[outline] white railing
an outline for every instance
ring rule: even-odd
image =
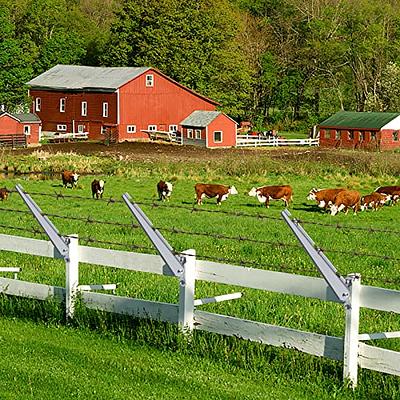
[[[287,139],[276,137],[267,137],[259,135],[258,136],[250,135],[242,135],[238,134],[236,141],[236,147],[249,147],[272,146],[319,146],[319,138],[293,139]]]
[[[88,139],[88,132],[74,132],[76,133],[70,132],[66,133],[60,132],[48,132],[44,131],[46,132],[42,132],[41,139],[46,139],[50,141],[56,141],[60,140],[60,141],[73,139],[78,140],[84,140]]]
[[[346,367],[348,354],[356,352],[356,361],[353,367],[357,374],[357,365],[363,368],[400,376],[400,352],[385,349],[364,344],[364,340],[395,337],[399,337],[399,332],[375,333],[358,334],[359,307],[400,314],[400,291],[361,285],[359,277],[352,282],[350,308],[344,314],[346,332],[351,332],[348,339],[294,329],[202,311],[198,308],[203,304],[215,301],[231,300],[240,301],[240,293],[223,294],[214,298],[195,299],[195,281],[199,280],[260,290],[319,299],[323,301],[339,302],[337,298],[324,279],[272,271],[230,265],[196,259],[194,250],[187,251],[184,275],[180,280],[173,276],[160,256],[116,250],[91,247],[79,245],[77,237],[71,236],[69,260],[66,264],[66,289],[59,287],[5,278],[0,278],[0,293],[35,299],[44,300],[50,297],[60,301],[66,301],[67,315],[73,316],[76,293],[80,293],[83,302],[88,308],[179,324],[187,330],[196,329],[245,339],[274,346],[297,349],[302,352],[335,360],[343,361]],[[93,292],[97,285],[92,285],[89,292],[85,286],[79,286],[79,263],[84,263],[169,276],[178,281],[179,300],[178,304],[172,304]],[[0,250],[22,253],[53,258],[62,258],[50,241],[0,234]],[[99,285],[105,288],[116,289],[111,285]]]

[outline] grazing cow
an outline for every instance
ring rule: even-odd
[[[157,185],[157,190],[160,202],[161,201],[169,200],[170,197],[172,192],[173,188],[172,184],[169,182],[165,182],[161,180],[160,180]]]
[[[287,185],[282,186],[266,186],[257,188],[253,187],[249,192],[248,195],[254,197],[258,198],[259,202],[264,203],[267,208],[269,208],[269,200],[283,200],[285,204],[285,207],[288,207],[290,202],[292,201],[293,191],[291,186]]]
[[[373,192],[373,193],[362,197],[361,200],[361,209],[362,211],[367,210],[369,207],[373,209],[371,210],[377,211],[379,207],[381,207],[388,201],[389,197],[390,196],[381,193]]]
[[[195,185],[195,188],[197,204],[200,205],[202,204],[202,201],[204,197],[210,198],[217,197],[217,205],[221,205],[222,201],[226,200],[229,194],[234,195],[239,194],[234,186],[228,186],[217,184],[207,184],[199,183]]]
[[[104,190],[104,187],[105,181],[101,180],[96,180],[96,179],[92,181],[91,185],[92,191],[92,195],[94,199],[95,195],[97,199],[102,198]]]
[[[71,185],[71,189],[72,188],[76,187],[78,181],[79,175],[76,173],[71,171],[65,170],[62,174],[62,181],[65,188],[67,188],[68,184]]]
[[[8,189],[4,187],[5,188],[0,188],[0,199],[1,201],[6,200],[7,200],[9,193],[10,193]]]
[[[388,196],[390,204],[393,205],[400,199],[400,186],[384,186],[376,189],[375,192],[384,194]]]
[[[318,207],[323,208],[326,210],[332,206],[334,204],[336,196],[342,191],[346,190],[342,188],[328,189],[320,189],[312,188],[307,197],[308,200],[313,200],[317,201]]]
[[[354,190],[346,190],[340,191],[337,195],[334,202],[331,208],[331,215],[335,215],[339,212],[343,210],[345,211],[345,214],[347,214],[349,208],[352,208],[355,214],[360,210],[360,199],[361,197],[359,192]]]

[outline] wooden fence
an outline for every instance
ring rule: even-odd
[[[250,135],[244,135],[238,134],[236,141],[236,147],[250,147],[271,146],[275,147],[282,146],[319,146],[319,138],[295,139],[286,139],[275,137],[267,137],[259,135],[258,136]]]
[[[27,145],[26,135],[24,134],[0,134],[0,147],[9,147],[13,148],[22,147],[26,147]]]
[[[358,329],[360,307],[400,314],[400,291],[361,285],[359,276],[355,275],[346,278],[352,282],[350,306],[344,309],[345,328],[344,337],[336,337],[304,331],[202,311],[198,308],[203,304],[229,299],[240,298],[240,294],[226,295],[203,299],[195,299],[195,283],[199,280],[317,299],[324,301],[339,302],[324,279],[272,271],[249,268],[195,259],[195,250],[189,250],[181,254],[186,258],[184,272],[177,285],[179,292],[179,304],[172,304],[87,291],[89,285],[79,286],[79,262],[84,263],[169,276],[175,279],[160,256],[154,255],[84,246],[79,245],[77,236],[69,236],[69,258],[66,264],[66,288],[5,278],[0,278],[0,293],[34,299],[44,300],[50,297],[60,301],[65,301],[67,317],[73,318],[74,312],[74,304],[77,293],[81,293],[82,300],[87,308],[178,324],[183,331],[200,330],[236,337],[274,346],[297,349],[302,352],[344,362],[344,376],[356,384],[358,367],[400,376],[400,353],[362,343],[372,339],[400,337],[400,332],[374,333],[359,334]],[[0,234],[0,250],[9,251],[53,258],[63,258],[54,247],[50,241]],[[101,287],[97,285],[93,289]]]

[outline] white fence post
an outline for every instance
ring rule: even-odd
[[[360,295],[361,278],[360,274],[351,274],[345,277],[351,291],[350,304],[346,310],[346,321],[344,343],[344,379],[348,379],[352,388],[357,387],[358,359],[358,352],[359,342],[358,338],[359,332]]]
[[[69,319],[73,318],[75,309],[75,304],[76,296],[78,292],[79,278],[79,266],[78,235],[68,235],[69,241],[69,258],[66,262],[66,318]]]
[[[196,252],[194,249],[190,249],[183,252],[185,257],[184,271],[180,281],[179,304],[179,314],[178,323],[183,333],[190,333],[193,329],[194,302],[195,290],[195,276],[196,256]]]

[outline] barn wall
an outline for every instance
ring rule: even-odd
[[[224,114],[221,114],[211,122],[208,127],[208,147],[232,147],[236,146],[236,130],[237,126],[236,123]],[[214,142],[214,131],[223,131],[222,138],[222,143]]]
[[[177,125],[195,110],[202,110],[213,111],[216,107],[214,103],[200,96],[169,80],[154,70],[150,70],[126,84],[119,89],[120,97],[120,141],[127,139],[147,138],[148,136],[140,131],[144,129],[147,130],[149,125],[156,125],[158,131],[168,130],[169,125]],[[146,87],[146,75],[154,74],[154,87]],[[127,125],[136,125],[136,133],[131,134],[127,133]]]
[[[335,129],[329,128],[320,128],[320,146],[323,147],[340,148],[355,149],[376,150],[379,148],[380,138],[380,133],[375,131],[358,129],[351,129],[353,130],[336,128]],[[349,137],[351,134],[353,138]]]
[[[191,145],[203,147],[206,147],[206,128],[190,127],[186,127],[186,126],[182,128],[183,142],[184,145]],[[194,139],[188,138],[188,132],[187,134],[188,129],[192,129],[194,134],[195,129],[201,129],[201,139]]]
[[[66,132],[78,132],[78,125],[84,125],[84,130],[90,133],[88,138],[98,140],[104,139],[104,135],[102,135],[101,130],[103,124],[117,124],[117,93],[112,93],[82,92],[78,93],[61,91],[55,91],[37,90],[31,89],[30,94],[32,98],[32,103],[31,110],[37,114],[42,121],[44,131],[48,131],[57,132],[57,124],[64,124],[68,126]],[[81,115],[81,101],[87,101],[87,117]],[[103,117],[102,112],[103,102],[108,102],[108,117]],[[35,98],[41,97],[41,111],[35,111]],[[60,112],[59,107],[61,98],[66,98],[65,112]]]
[[[7,135],[20,133],[19,126],[19,122],[15,119],[7,115],[3,115],[0,119],[0,134]]]
[[[400,131],[396,130],[388,129],[386,129],[381,131],[381,149],[384,150],[392,150],[399,149],[400,147]],[[397,141],[396,139],[395,141],[396,137],[397,136]],[[397,131],[397,135],[396,134]]]

